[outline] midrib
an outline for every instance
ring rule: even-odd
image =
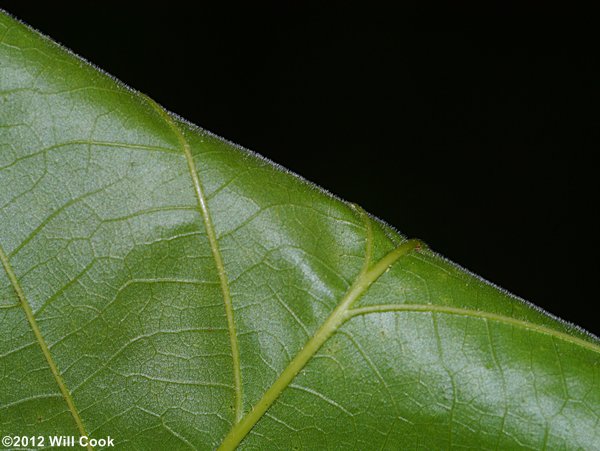
[[[34,315],[16,275],[10,263],[9,258],[0,244],[0,260],[7,275],[24,311],[25,315],[37,342],[45,358],[58,386],[64,400],[76,424],[78,430],[81,436],[88,436],[80,415],[74,403],[74,401],[65,383],[51,354],[47,344],[41,332]],[[87,450],[94,450],[88,443]]]

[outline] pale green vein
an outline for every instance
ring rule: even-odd
[[[17,254],[38,235],[40,231],[44,229],[50,222],[72,206],[77,204],[95,195],[104,191],[118,182],[115,181],[95,190],[91,191],[80,196],[71,199],[60,207],[54,210],[50,215],[40,222],[30,234],[22,240],[20,244],[10,253],[9,257],[12,258]]]
[[[223,451],[235,449],[239,444],[308,362],[328,339],[348,318],[348,313],[353,304],[367,291],[369,287],[399,259],[420,246],[420,242],[416,240],[406,240],[371,267],[369,265],[372,253],[372,235],[371,224],[366,214],[359,210],[365,219],[367,226],[367,234],[364,265],[354,282],[327,319],[292,360],[249,413],[244,416],[228,433],[218,449]]]
[[[27,319],[44,356],[53,375],[57,383],[61,393],[74,420],[81,436],[88,436],[80,415],[74,403],[74,401],[60,373],[40,330],[31,308],[26,298],[23,290],[20,284],[5,252],[0,244],[0,260],[17,296],[19,299]],[[93,449],[89,444],[87,448],[92,451]]]
[[[0,170],[5,170],[15,165],[24,160],[30,159],[48,152],[70,146],[82,145],[104,147],[121,149],[147,151],[152,152],[151,151],[175,154],[176,150],[165,147],[149,145],[143,145],[132,143],[89,140],[72,140],[59,143],[43,148],[39,149],[33,153],[22,156],[15,159],[10,163],[4,166],[0,166]]]
[[[200,181],[197,170],[189,144],[178,126],[168,112],[150,98],[141,94],[165,121],[175,134],[184,153],[197,199],[199,211],[202,217],[217,270],[223,297],[229,334],[233,365],[234,387],[235,398],[234,402],[235,418],[236,423],[240,421],[242,414],[242,389],[240,356],[232,302],[229,288],[229,284],[214,227],[211,217],[203,187]]]
[[[0,406],[0,410],[6,410],[29,402],[47,399],[58,398],[62,399],[62,395],[57,393],[52,393],[48,394],[43,394],[29,397],[20,399],[16,401],[10,403],[4,404]]]
[[[348,319],[358,316],[378,313],[397,312],[414,312],[435,313],[471,317],[506,324],[515,327],[546,335],[577,345],[594,352],[600,353],[600,346],[591,342],[556,330],[548,327],[513,318],[498,314],[482,311],[438,305],[426,304],[392,304],[388,305],[373,305],[351,309],[348,313]]]

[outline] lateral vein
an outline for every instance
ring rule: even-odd
[[[498,314],[476,310],[429,304],[385,304],[381,305],[373,305],[361,307],[349,310],[349,319],[358,316],[380,313],[397,312],[411,312],[438,313],[450,315],[472,317],[510,325],[538,333],[547,335],[582,347],[595,352],[600,353],[600,346],[584,339],[567,334],[548,327],[513,318]]]
[[[19,300],[31,328],[58,386],[60,391],[75,422],[81,436],[88,436],[81,417],[76,407],[72,396],[65,383],[51,354],[47,344],[36,321],[35,317],[22,288],[10,263],[7,255],[0,244],[0,260],[5,271]],[[88,450],[93,450],[93,446],[87,445]]]
[[[232,302],[230,293],[229,284],[218,242],[202,184],[200,180],[190,147],[181,130],[170,115],[152,99],[140,93],[158,113],[175,134],[185,155],[198,204],[198,210],[203,220],[209,243],[218,274],[223,297],[230,340],[233,364],[234,391],[235,395],[234,406],[236,423],[240,421],[242,416],[242,388],[240,356]]]
[[[219,446],[218,451],[229,451],[235,449],[294,379],[321,347],[344,323],[349,317],[348,313],[353,304],[367,291],[369,287],[399,259],[422,245],[418,240],[406,240],[370,267],[372,248],[372,232],[369,218],[365,213],[359,210],[366,222],[366,235],[365,260],[362,269],[351,286],[332,312],[321,326],[296,355],[251,410],[236,424],[232,427]]]

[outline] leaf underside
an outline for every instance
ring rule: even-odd
[[[598,449],[600,445],[600,342],[471,274],[363,212],[257,156],[180,119],[0,11],[0,327],[0,430],[15,435],[87,435],[98,438],[110,435],[120,449],[389,449],[447,449],[453,447],[484,449]]]

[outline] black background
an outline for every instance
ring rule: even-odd
[[[345,4],[328,3],[327,8],[296,2],[217,6],[200,2],[166,2],[160,7],[135,7],[122,2],[40,2],[0,1],[3,8],[190,121],[264,155],[347,200],[356,202],[409,236],[422,238],[434,249],[471,270],[550,311],[593,332],[600,333],[597,311],[598,295],[596,166],[590,149],[598,150],[598,86],[597,53],[586,36],[575,36],[537,9],[471,11],[466,8],[432,12],[406,5],[403,11],[382,11],[373,6],[355,10]]]

